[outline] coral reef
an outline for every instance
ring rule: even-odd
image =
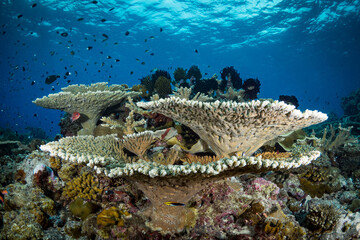
[[[257,96],[260,91],[260,81],[256,78],[257,79],[250,78],[248,79],[246,79],[243,84],[242,87],[245,91],[244,94],[244,99],[248,100],[252,100],[257,98]]]

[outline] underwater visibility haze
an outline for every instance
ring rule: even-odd
[[[242,79],[258,78],[261,83],[259,98],[269,98],[278,99],[279,95],[295,95],[299,101],[300,109],[315,109],[327,112],[333,111],[340,117],[343,113],[341,107],[341,98],[348,95],[360,86],[360,72],[359,65],[360,47],[358,43],[360,39],[359,1],[167,1],[1,1],[1,46],[0,67],[3,74],[1,84],[1,126],[24,132],[25,127],[43,128],[50,137],[59,132],[59,111],[43,110],[30,102],[36,98],[59,91],[70,84],[87,84],[107,81],[111,84],[127,84],[131,86],[140,83],[139,79],[151,73],[154,68],[164,70],[172,74],[177,67],[188,69],[193,65],[198,66],[204,78],[209,78],[226,67],[233,66],[239,72]],[[58,79],[50,84],[46,84],[46,78],[51,75],[59,75]]]
[[[360,239],[360,5],[360,0],[242,0],[224,1],[198,0],[131,0],[127,1],[107,0],[1,0],[0,5],[0,173],[0,239],[274,239]]]

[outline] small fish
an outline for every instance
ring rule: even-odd
[[[128,31],[127,31],[125,32],[125,36],[127,36],[131,33]]]
[[[95,0],[93,1],[91,1],[91,3],[96,4],[99,2]]]
[[[4,202],[4,196],[9,193],[8,192],[7,190],[4,190],[0,192],[0,201],[2,205]]]
[[[163,30],[163,28],[160,28],[160,32],[164,31]]]
[[[32,86],[36,84],[35,83],[37,82],[33,81],[31,83]]]
[[[37,117],[37,114],[36,113],[32,116]]]
[[[77,21],[83,21],[85,19],[81,17],[82,18],[78,18]]]
[[[135,72],[131,71],[130,74],[131,75]]]
[[[60,34],[62,37],[67,37],[68,35],[68,33],[64,32]]]
[[[163,204],[170,206],[184,206],[186,205],[182,203],[172,202],[166,202]]]
[[[105,19],[101,19],[101,23],[102,22],[108,21]]]
[[[19,19],[24,16],[21,14],[16,17]]]
[[[151,56],[154,56],[154,53],[150,53]]]
[[[198,53],[198,50],[196,49],[193,51],[196,53]]]
[[[91,46],[89,46],[85,49],[90,50],[94,48]]]
[[[71,121],[73,122],[79,119],[81,115],[79,112],[74,112],[71,117]]]
[[[107,56],[107,59],[111,59],[112,57],[111,56]]]
[[[47,84],[51,84],[52,83],[58,78],[60,78],[60,76],[58,75],[52,75],[48,76],[45,80],[46,85]]]
[[[36,3],[32,4],[31,8],[32,7],[33,8],[37,6],[37,4]]]
[[[115,62],[120,62],[120,59],[115,59]]]
[[[145,65],[145,62],[141,62],[141,65]]]
[[[104,34],[101,35],[104,36],[102,37],[109,38],[108,35]]]
[[[69,53],[73,56],[75,55],[75,52],[73,50]]]
[[[155,39],[155,37],[153,36],[148,37],[151,39]]]
[[[66,72],[65,74],[66,76],[70,76],[71,74],[71,72]]]
[[[115,9],[116,8],[113,8],[109,9],[109,11],[111,11]]]

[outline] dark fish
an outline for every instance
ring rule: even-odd
[[[62,35],[61,36],[63,37],[67,37],[68,35],[68,33],[64,32],[60,34]]]
[[[115,59],[115,62],[120,62],[120,59]]]
[[[71,72],[66,72],[65,74],[66,76],[70,76],[71,74]]]
[[[141,65],[145,65],[145,62],[141,62]]]
[[[131,71],[130,74],[131,75],[135,72]]]
[[[50,55],[53,56],[55,53],[55,51],[50,51]]]
[[[163,30],[163,28],[160,28],[160,32],[164,31]]]
[[[55,91],[55,87],[53,85],[51,90],[54,91]]]
[[[151,56],[154,56],[154,53],[150,53]]]
[[[78,18],[77,21],[83,21],[85,19],[81,17],[82,18]]]
[[[32,7],[33,8],[37,6],[37,4],[36,3],[32,4],[31,8]]]
[[[37,117],[37,114],[36,113],[32,116]]]
[[[155,39],[155,37],[153,36],[148,37],[151,39]]]
[[[112,57],[111,56],[107,56],[107,59],[111,59]]]
[[[25,67],[23,65],[22,70],[23,71],[25,71]]]
[[[91,3],[96,4],[99,2],[95,0],[93,1],[91,1]]]
[[[113,8],[109,9],[109,11],[111,11],[115,9],[116,8]]]
[[[75,55],[75,52],[72,50],[70,53],[72,56]]]
[[[125,32],[125,36],[127,36],[131,33],[128,31],[127,31]]]
[[[85,49],[90,50],[94,47],[90,46],[89,46]]]
[[[52,75],[48,76],[45,80],[46,85],[47,84],[51,84],[52,83],[58,78],[60,78],[60,76],[58,75]]]
[[[147,42],[147,39],[144,39],[144,42]]]
[[[33,81],[32,80],[31,85],[35,85],[35,83],[37,82]]]
[[[140,59],[136,58],[136,61],[140,61]]]
[[[108,21],[105,19],[101,19],[101,23],[102,22]]]
[[[104,34],[101,35],[104,36],[102,37],[109,38],[108,35]]]
[[[16,17],[19,19],[24,16],[21,14]]]
[[[71,81],[72,80],[67,80],[67,83],[70,83]]]
[[[193,51],[196,53],[198,53],[198,50],[196,49]]]

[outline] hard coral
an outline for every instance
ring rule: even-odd
[[[190,79],[190,84],[191,86],[194,80],[199,81],[202,77],[202,75],[199,68],[197,67],[199,66],[194,65],[192,66],[191,66],[187,73],[186,77],[189,79]]]
[[[178,86],[176,87],[189,87],[189,85],[190,84],[186,83],[186,69],[184,69],[180,67],[179,67],[177,68],[176,68],[173,74],[175,79],[173,84],[176,85]]]
[[[310,206],[309,212],[306,216],[306,223],[309,228],[313,231],[318,232],[322,232],[331,231],[335,226],[340,216],[339,215],[339,211],[335,205],[331,202],[319,201],[311,201],[309,204],[309,208]]]
[[[65,187],[64,188],[62,195],[66,198],[73,200],[78,198],[91,199],[95,200],[97,197],[102,191],[102,190],[98,188],[98,183],[93,176],[89,173],[83,173],[80,177],[76,178],[72,181],[67,183]]]

